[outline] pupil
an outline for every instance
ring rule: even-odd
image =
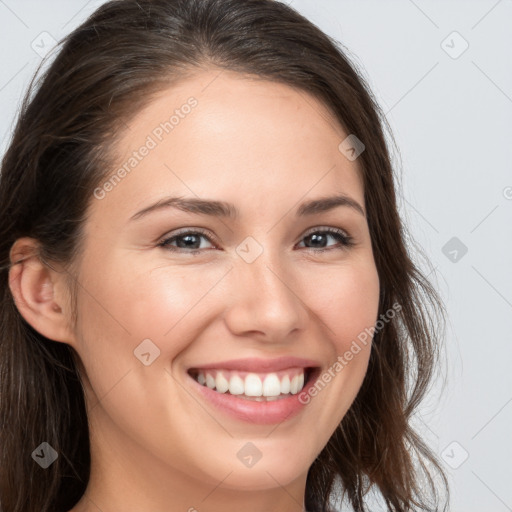
[[[316,240],[317,241],[323,237],[325,237],[325,235],[324,235],[313,234],[308,237],[308,238],[312,239],[314,241]]]
[[[190,235],[184,235],[177,239],[178,243],[178,245],[182,247],[189,248],[194,245],[194,238],[198,238],[197,237],[196,235],[192,235],[188,234]],[[188,243],[180,244],[179,240],[186,240],[192,243]]]

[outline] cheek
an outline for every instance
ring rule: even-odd
[[[312,414],[319,425],[323,425],[326,433],[330,435],[340,423],[356,397],[366,374],[371,348],[371,336],[367,334],[375,324],[378,314],[379,290],[379,278],[372,259],[366,263],[347,265],[339,268],[316,273],[315,278],[307,285],[310,292],[308,296],[309,304],[315,307],[314,312],[320,321],[323,335],[331,348],[329,358],[329,365],[322,373],[311,391],[302,395],[303,403],[308,403]]]
[[[314,273],[313,277],[305,283],[304,296],[308,297],[308,303],[321,321],[325,334],[332,342],[338,354],[345,352],[358,335],[374,325],[378,314],[379,292],[379,278],[373,260],[344,265],[337,268],[326,268]]]
[[[168,361],[186,347],[204,325],[204,318],[213,311],[213,293],[209,293],[227,271],[219,266],[206,268],[166,263],[157,266],[137,265],[121,257],[113,257],[109,260],[103,258],[101,264],[94,265],[93,260],[81,269],[84,292],[80,297],[80,321],[79,330],[88,342],[82,341],[81,351],[95,352],[98,357],[106,358],[110,354],[117,354],[117,360],[132,362],[135,348],[145,339],[151,339]]]

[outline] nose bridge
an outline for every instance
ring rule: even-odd
[[[232,274],[232,288],[234,300],[227,317],[230,328],[238,334],[248,331],[257,331],[267,339],[271,341],[283,340],[291,331],[303,327],[305,316],[304,304],[294,288],[298,287],[292,271],[287,266],[277,248],[264,247],[249,236],[237,249],[238,256],[235,260],[235,267]]]

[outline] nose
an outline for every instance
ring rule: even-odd
[[[249,337],[263,342],[274,343],[287,343],[294,332],[305,328],[308,316],[306,302],[305,291],[301,287],[300,276],[290,268],[286,269],[284,265],[275,258],[267,257],[265,250],[254,262],[248,263],[242,259],[236,261],[235,266],[230,273],[230,304],[225,314],[225,319],[228,327],[234,335]]]

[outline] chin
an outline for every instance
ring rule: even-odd
[[[306,475],[312,462],[306,457],[292,457],[292,453],[288,450],[284,454],[277,450],[272,454],[272,448],[268,447],[258,460],[255,459],[246,465],[237,458],[235,463],[222,465],[222,469],[217,464],[214,477],[218,481],[226,478],[222,483],[223,488],[228,489],[250,491],[260,491],[273,489],[273,488],[285,486]],[[226,460],[225,456],[222,456],[222,461]]]

